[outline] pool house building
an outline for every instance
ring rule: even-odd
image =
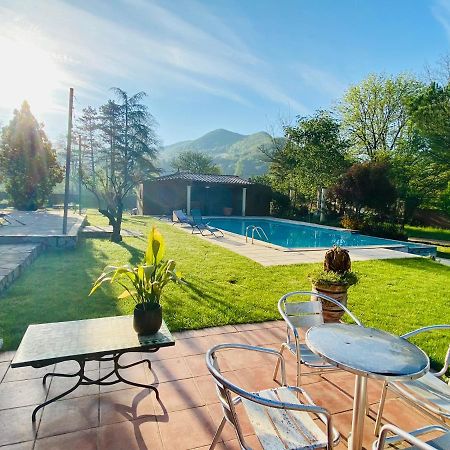
[[[168,214],[177,209],[185,210],[189,215],[192,209],[200,209],[204,215],[227,215],[242,216],[251,215],[264,216],[269,214],[271,195],[270,188],[254,183],[235,175],[220,175],[198,174],[183,172],[178,172],[169,175],[165,175],[141,184],[138,193],[138,213],[145,215],[159,215]]]

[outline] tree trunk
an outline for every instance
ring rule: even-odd
[[[120,204],[117,209],[117,215],[115,216],[110,210],[106,209],[99,209],[99,212],[103,215],[109,219],[109,223],[112,227],[112,234],[110,240],[113,242],[121,242],[122,240],[121,231],[121,227],[123,211],[123,206],[124,205]]]

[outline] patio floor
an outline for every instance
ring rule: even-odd
[[[48,406],[39,414],[35,428],[31,421],[31,413],[35,405],[44,401],[48,395],[53,396],[69,388],[75,381],[68,379],[53,379],[45,388],[42,383],[42,375],[53,370],[54,366],[41,369],[10,369],[9,365],[14,352],[0,352],[0,450],[103,449],[107,450],[160,449],[170,450],[207,449],[211,442],[222,415],[213,383],[204,362],[205,351],[214,344],[227,342],[242,343],[277,348],[286,335],[283,321],[220,327],[176,333],[176,345],[145,356],[153,361],[151,373],[143,364],[125,370],[127,378],[142,382],[156,382],[159,386],[161,403],[157,402],[154,394],[145,389],[135,388],[120,383],[109,387],[88,386],[80,387],[67,397]],[[315,375],[303,377],[303,383],[315,401],[332,412],[335,424],[343,438],[337,449],[344,449],[351,424],[353,387],[354,377],[342,371],[319,376]],[[219,362],[231,380],[249,390],[257,390],[276,385],[272,379],[273,361],[265,355],[249,356],[248,352],[225,352]],[[389,397],[384,414],[388,420],[405,429],[412,429],[430,423],[427,419],[394,397]],[[369,379],[368,395],[372,416],[376,413],[381,384]],[[231,427],[227,424],[217,450],[239,448]],[[366,418],[364,445],[368,450],[373,442],[374,419]],[[248,443],[256,450],[260,447],[242,413],[244,433],[248,436]],[[288,383],[295,384],[295,360],[287,356]],[[109,363],[89,363],[92,377],[105,372]],[[70,363],[58,364],[60,370],[71,371]],[[131,354],[126,363],[141,358],[142,354]]]

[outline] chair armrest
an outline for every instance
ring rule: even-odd
[[[435,448],[419,439],[415,436],[419,436],[435,431],[440,431],[443,433],[447,433],[450,431],[440,425],[435,425],[424,427],[409,433],[393,425],[387,424],[381,430],[380,436],[378,440],[374,442],[372,449],[375,450],[382,450],[385,444],[392,444],[405,441],[415,446],[421,450],[436,450]],[[394,436],[388,438],[387,435],[390,431]]]
[[[285,361],[283,355],[279,351],[272,349],[263,347],[251,346],[246,344],[228,343],[219,344],[209,349],[206,355],[206,363],[210,372],[213,372],[215,377],[218,378],[223,379],[222,375],[221,375],[211,363],[213,356],[216,352],[220,350],[231,349],[235,349],[252,351],[270,354],[277,357],[280,361],[281,373],[282,385],[286,385],[286,374]],[[236,386],[232,385],[233,387],[243,392],[247,392],[242,390]],[[235,392],[240,395],[236,390]],[[227,382],[226,384],[231,384]]]
[[[400,336],[405,339],[408,339],[417,335],[421,333],[426,332],[438,330],[450,330],[450,324],[439,324],[437,325],[433,325],[422,327],[402,335]],[[434,376],[439,377],[445,374],[449,366],[450,362],[450,345],[445,356],[444,365],[439,372],[433,373]]]

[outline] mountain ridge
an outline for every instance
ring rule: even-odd
[[[170,172],[170,161],[180,153],[186,151],[200,151],[212,157],[215,164],[219,166],[223,174],[236,175],[247,177],[264,174],[268,168],[268,163],[264,159],[264,154],[258,149],[262,146],[273,146],[272,138],[268,133],[261,131],[252,134],[246,135],[220,128],[211,131],[196,139],[178,142],[165,146],[160,153],[160,162],[162,167],[166,172]]]

